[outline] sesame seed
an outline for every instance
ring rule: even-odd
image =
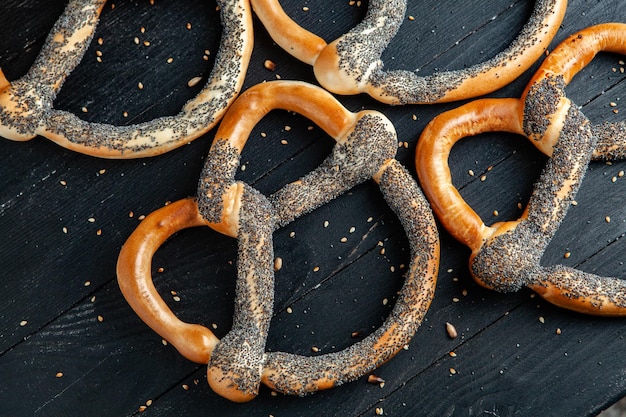
[[[202,77],[198,76],[191,79],[187,82],[188,87],[193,87],[197,85],[202,79]]]
[[[57,372],[55,375],[56,378],[60,378],[63,377],[63,372]]]
[[[317,272],[321,269],[320,268],[319,266],[315,266],[313,269],[313,272]]]
[[[329,225],[329,221],[325,220],[327,221],[324,221],[323,226],[325,228],[327,228]]]
[[[545,320],[543,316],[540,316],[539,318],[539,322],[543,324],[545,323]]]
[[[347,240],[347,237],[343,237],[339,240],[343,243],[347,242],[348,238]]]
[[[385,298],[382,300],[382,303],[385,307],[388,303],[388,300],[389,299]]]
[[[469,171],[468,169],[468,173],[470,176],[474,176],[475,175],[474,171],[470,169]]]
[[[59,181],[60,185],[65,186],[67,185],[67,182],[65,180],[61,180]]]
[[[567,259],[571,256],[571,254],[569,251],[564,253],[564,258]]]
[[[268,59],[266,60],[265,60],[263,65],[266,70],[273,71],[276,69],[276,64],[272,61]]]
[[[356,229],[354,228],[356,227],[352,227],[349,229],[349,233],[354,233]]]
[[[186,384],[182,384],[182,388],[185,390],[189,390],[189,386]]]
[[[27,320],[23,320],[21,321],[20,321],[19,325],[22,327],[26,326],[28,322]]]
[[[292,314],[293,311],[291,307],[288,307],[287,306],[286,311],[288,314]]]
[[[87,113],[88,111],[87,107],[83,106],[81,109],[81,110],[83,113]]]
[[[310,10],[308,6],[307,8],[306,6],[302,8],[303,11],[308,12]]]
[[[186,29],[190,30],[192,27],[192,25],[189,21],[186,25]]]
[[[85,287],[87,287],[91,285],[91,282],[89,281],[85,281],[84,284]]]
[[[375,410],[376,415],[383,415],[384,413],[383,408],[379,407],[378,406]]]
[[[144,87],[143,83],[141,82],[140,81],[137,85],[138,89],[142,90]]]
[[[448,322],[446,322],[446,331],[449,337],[452,339],[456,338],[458,335],[457,331],[454,325]]]
[[[161,342],[165,347],[166,345],[167,347],[168,343],[166,339],[162,339]]]
[[[103,316],[99,315],[98,314],[97,319],[99,322],[103,322],[104,319]]]
[[[458,372],[453,368],[450,368],[449,370],[450,374],[454,375]]]
[[[283,261],[281,257],[276,257],[274,260],[274,271],[278,271],[282,268],[283,262]]]
[[[610,217],[608,216],[605,217],[605,222],[608,223],[612,222],[611,221]]]
[[[172,63],[174,59],[171,57],[170,57],[165,61],[169,64],[170,64]]]
[[[134,43],[138,45],[139,45],[140,41],[138,37],[135,37],[134,39]]]
[[[450,357],[457,357],[457,355],[454,351],[450,351],[449,354]]]

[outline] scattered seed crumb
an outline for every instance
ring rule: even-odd
[[[305,6],[301,8],[303,9],[302,10],[306,12],[308,12],[310,10],[309,7]]]
[[[165,347],[166,345],[167,347],[168,343],[166,339],[162,339],[161,342]]]
[[[560,328],[557,328],[555,332],[557,335],[561,335],[562,332]]]
[[[567,251],[569,252],[565,252],[564,254],[564,258],[567,259],[571,256],[571,252]]]
[[[452,300],[455,304],[456,303],[460,301],[460,299],[456,297],[453,297]]]
[[[329,225],[329,221],[325,220],[327,221],[324,221],[323,226],[325,228],[327,228]]]
[[[60,185],[65,186],[67,186],[67,182],[65,180],[61,180],[59,181]]]
[[[383,408],[379,407],[378,406],[375,410],[376,415],[383,415],[384,413]]]
[[[282,145],[287,145],[288,143],[288,141],[284,139],[282,139],[281,142]]]
[[[148,406],[148,407],[152,405],[153,401],[150,399],[146,401],[146,406]]]
[[[147,47],[150,46],[151,42],[150,44],[150,41],[147,41],[147,40],[143,42],[143,45]]]
[[[139,412],[143,412],[142,413],[148,408],[145,405],[141,405],[139,408]]]
[[[174,60],[173,57],[170,57],[165,61],[169,64],[171,64],[173,61]]]
[[[185,390],[189,390],[189,385],[185,384],[182,384],[182,388]]]
[[[454,351],[450,351],[449,354],[450,357],[457,357],[457,355]]]
[[[260,135],[261,137],[266,138],[267,136],[268,135],[264,132],[261,132]]]
[[[493,213],[493,215],[497,217],[499,214],[498,210],[494,210]]]
[[[102,234],[102,229],[98,229],[96,232],[97,237],[98,236],[101,236]]]
[[[577,206],[578,204],[579,203],[575,200],[574,199],[571,203],[572,206]]]
[[[543,324],[545,323],[545,320],[543,316],[540,316],[539,318],[539,322]]]
[[[382,300],[382,303],[385,307],[388,303],[388,300],[389,299],[385,298]]]
[[[63,227],[62,230],[65,235],[66,233],[67,235],[68,231],[67,227]]]
[[[612,222],[611,221],[610,217],[608,216],[605,217],[605,222],[608,223]]]
[[[157,272],[161,273],[164,272],[164,268],[163,267],[159,267],[157,270]]]
[[[292,314],[293,311],[291,307],[287,307],[286,311],[288,314]]]
[[[480,178],[480,181],[483,182],[486,180],[486,175],[482,175]]]
[[[186,22],[186,29],[190,30],[192,29],[192,25],[189,21],[187,24]]]
[[[450,374],[454,375],[458,372],[454,369],[456,368],[450,368],[449,370]]]
[[[96,299],[96,298],[95,294],[94,296],[92,296],[90,300],[92,304],[93,303],[94,303]]]
[[[81,110],[83,113],[87,113],[88,111],[87,107],[83,106],[81,109]]]
[[[84,284],[85,287],[87,287],[91,285],[91,282],[89,281],[85,281]]]
[[[137,85],[138,89],[142,90],[144,87],[143,83],[141,82],[140,81]]]
[[[319,352],[320,349],[318,347],[314,346],[312,346],[311,349],[311,351],[315,353]]]
[[[99,322],[103,322],[104,319],[103,316],[99,315],[98,314],[97,319]]]
[[[177,302],[181,301],[181,298],[178,296],[173,296],[173,300]]]
[[[373,221],[373,217],[368,217],[367,222],[367,223],[371,223]]]
[[[293,232],[290,232],[289,236],[290,238],[294,238],[295,236],[295,231],[291,231]]]
[[[468,169],[468,173],[470,176],[474,176],[475,175],[474,171],[470,169],[469,171]]]
[[[28,321],[27,320],[23,320],[18,324],[22,327],[26,326],[28,323]]]
[[[55,375],[56,378],[60,378],[63,377],[64,373],[63,375],[63,372],[57,372]]]
[[[413,21],[415,20],[414,16],[410,15],[409,14],[408,19],[409,21]]]
[[[317,272],[321,269],[320,268],[319,266],[315,266],[313,269],[313,272]]]
[[[347,237],[343,237],[339,240],[343,243],[347,242],[348,238],[347,240]]]

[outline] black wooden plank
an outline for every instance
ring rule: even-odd
[[[41,139],[26,143],[0,142],[3,174],[0,184],[0,254],[5,264],[0,301],[0,412],[11,415],[131,415],[148,402],[147,415],[205,415],[207,410],[229,415],[373,415],[378,406],[388,415],[473,415],[495,412],[505,415],[592,415],[626,392],[620,351],[624,328],[621,320],[589,318],[555,309],[526,292],[502,296],[474,285],[465,266],[469,252],[442,231],[442,261],[437,294],[426,320],[408,349],[375,372],[386,380],[384,388],[359,381],[303,398],[275,396],[266,389],[250,404],[233,404],[213,394],[206,385],[204,367],[186,361],[141,322],[124,302],[115,282],[114,263],[120,247],[141,216],[169,201],[192,195],[212,133],[194,143],[162,157],[138,161],[105,161],[73,154]],[[309,353],[313,344],[325,352],[348,345],[353,329],[366,333],[383,319],[400,284],[403,263],[407,263],[407,244],[398,223],[370,182],[275,233],[275,249],[285,262],[279,274],[269,348]],[[108,48],[101,66],[94,61],[93,47],[69,80],[57,104],[78,113],[83,105],[90,110],[82,117],[125,124],[175,112],[194,92],[185,86],[190,77],[208,72],[211,62],[201,59],[205,49],[214,49],[216,35],[214,4],[157,1],[154,7],[145,2],[117,2],[113,11],[108,4],[99,29]],[[530,2],[493,1],[476,5],[456,3],[451,11],[439,2],[411,3],[408,13],[414,16],[385,54],[388,66],[407,64],[428,71],[472,64],[504,47],[529,16]],[[231,326],[235,241],[205,229],[184,232],[161,248],[154,261],[156,284],[181,318],[215,327],[219,337]],[[545,263],[566,263],[598,274],[624,276],[623,256],[624,210],[621,203],[624,163],[593,163],[574,206],[544,258]],[[545,159],[521,138],[496,134],[461,142],[452,153],[454,181],[488,223],[519,215],[518,202],[524,202]],[[247,169],[237,175],[267,193],[313,168],[333,146],[331,140],[300,117],[276,111],[256,129],[241,158]],[[26,71],[62,7],[45,2],[10,2],[1,5],[4,38],[0,39],[0,64],[12,80]],[[620,118],[607,103],[618,102],[624,91],[618,56],[602,56],[574,80],[567,92],[594,121]],[[457,104],[387,108],[366,97],[339,97],[350,109],[371,108],[385,110],[410,148],[398,150],[398,157],[413,172],[413,151],[421,129],[436,114]],[[287,11],[330,41],[362,18],[366,5],[284,2]],[[256,43],[246,86],[278,77],[313,81],[311,70],[275,47],[256,21]],[[619,2],[571,1],[558,41],[581,27],[602,21],[626,19],[624,5]],[[494,96],[518,96],[531,71]],[[154,48],[137,47],[132,40],[144,25]],[[451,341],[443,330],[446,320],[455,324],[461,336]],[[177,68],[159,64],[161,57],[176,53]],[[275,73],[262,68],[265,58],[277,62]],[[137,92],[135,75],[152,88]],[[420,40],[418,54],[405,46]],[[193,31],[184,30],[184,22],[192,20]],[[383,242],[386,252],[382,256],[377,242]],[[31,12],[37,3],[42,13]],[[169,295],[176,290],[180,302]]]

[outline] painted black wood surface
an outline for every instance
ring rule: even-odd
[[[157,158],[124,161],[99,159],[72,153],[42,138],[23,143],[0,140],[0,416],[120,416],[124,415],[173,416],[229,415],[264,416],[375,415],[378,407],[387,416],[592,416],[626,394],[625,320],[587,317],[553,307],[526,290],[515,294],[497,294],[474,285],[467,269],[468,251],[441,230],[442,252],[438,288],[432,307],[410,346],[374,373],[386,381],[383,387],[366,383],[366,378],[303,398],[274,395],[266,388],[249,404],[233,404],[212,393],[206,383],[204,367],[185,360],[138,319],[122,297],[115,278],[115,262],[121,246],[143,216],[169,202],[192,195],[214,131],[186,146]],[[275,309],[268,349],[310,354],[312,345],[328,353],[353,343],[352,332],[368,333],[385,319],[402,282],[403,266],[408,264],[408,244],[400,226],[373,183],[366,183],[274,234],[275,251],[285,262],[277,275]],[[221,32],[214,2],[198,1],[118,1],[105,7],[96,36],[104,38],[103,46],[92,45],[81,65],[71,74],[55,104],[88,120],[125,124],[174,113],[200,88],[188,88],[187,80],[208,74]],[[493,0],[476,2],[410,1],[407,21],[384,55],[387,68],[419,68],[425,73],[471,65],[497,53],[514,38],[533,9],[530,1]],[[203,227],[178,234],[159,251],[154,261],[155,281],[169,304],[182,319],[216,327],[217,336],[225,334],[231,324],[237,242]],[[574,206],[543,259],[544,264],[562,263],[599,274],[626,277],[625,255],[626,205],[625,162],[591,164]],[[520,137],[491,133],[461,142],[452,152],[453,179],[463,195],[487,222],[519,217],[518,201],[524,204],[546,159]],[[243,154],[240,178],[267,194],[308,172],[328,154],[333,142],[304,118],[285,112],[273,112],[256,128]],[[64,2],[8,0],[0,5],[0,66],[10,80],[27,72]],[[575,79],[566,92],[593,121],[620,120],[626,90],[623,57],[603,53]],[[366,5],[332,0],[283,1],[285,10],[303,25],[331,41],[363,18]],[[409,148],[399,147],[397,158],[414,173],[413,156],[418,136],[429,119],[458,104],[388,107],[361,96],[339,98],[349,109],[374,108],[386,113]],[[280,50],[255,20],[255,47],[245,87],[278,77],[314,82],[311,69]],[[626,21],[626,1],[571,0],[561,29],[553,45],[578,29],[600,22]],[[533,69],[492,97],[519,97]],[[455,324],[460,336],[452,341],[444,330],[446,321]],[[263,67],[266,58],[277,63],[274,73]],[[135,45],[134,37],[150,41],[150,46]],[[102,63],[96,62],[96,48],[103,52]]]

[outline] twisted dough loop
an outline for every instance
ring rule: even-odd
[[[471,249],[470,270],[477,282],[486,287],[504,292],[516,291],[523,286],[528,286],[547,300],[562,307],[589,314],[626,316],[626,282],[616,278],[604,278],[560,265],[545,268],[540,265],[542,255],[557,230],[577,192],[591,158],[609,158],[617,154],[606,152],[609,148],[621,145],[623,138],[610,139],[606,136],[603,151],[598,153],[596,131],[580,110],[565,97],[564,87],[583,66],[578,60],[588,63],[598,51],[605,50],[625,53],[626,24],[605,24],[586,29],[570,37],[555,49],[544,62],[527,87],[521,99],[486,99],[474,101],[436,117],[423,132],[416,151],[416,166],[421,183],[436,215],[451,234]],[[514,221],[500,222],[487,227],[453,186],[447,161],[451,147],[462,138],[488,131],[504,131],[526,136],[540,150],[550,157],[535,185],[532,195],[522,216]]]
[[[434,294],[439,261],[439,240],[432,212],[413,178],[394,158],[397,147],[395,131],[390,121],[383,115],[375,111],[349,112],[325,90],[299,82],[274,81],[254,86],[240,96],[227,113],[217,132],[199,182],[197,200],[189,199],[173,203],[150,214],[129,238],[120,253],[117,270],[120,288],[131,306],[142,319],[190,360],[208,364],[207,381],[217,393],[234,401],[248,401],[257,395],[260,382],[283,393],[300,395],[341,384],[359,377],[388,360],[409,342],[424,317]],[[380,328],[359,342],[342,351],[311,357],[279,352],[265,353],[265,343],[272,313],[274,276],[273,263],[272,232],[370,178],[377,182],[385,199],[401,221],[410,243],[411,260],[402,289],[392,312]],[[234,317],[232,330],[219,343],[209,329],[182,322],[165,305],[153,285],[150,269],[152,255],[166,238],[183,228],[202,224],[237,238],[239,247]],[[277,108],[297,112],[319,124],[337,142],[329,156],[312,172],[266,197],[248,185],[234,180],[241,152],[254,125],[270,111]]]
[[[388,104],[410,104],[446,102],[476,97],[496,90],[511,82],[525,71],[541,56],[556,33],[564,16],[567,5],[567,0],[537,0],[531,17],[518,36],[505,50],[486,61],[461,70],[445,71],[426,76],[418,76],[416,71],[383,71],[382,53],[398,31],[405,15],[406,0],[370,0],[364,20],[346,34],[329,44],[316,35],[302,28],[285,13],[277,0],[251,0],[253,9],[275,42],[298,59],[313,66],[315,75],[319,83],[328,90],[338,94],[350,94],[367,93],[375,99]]]
[[[67,77],[81,61],[93,36],[105,0],[70,0],[62,15],[56,22],[35,62],[27,74],[10,83],[0,70],[0,136],[13,140],[25,141],[41,135],[68,149],[94,156],[106,158],[134,158],[158,155],[188,143],[204,134],[215,126],[241,89],[252,50],[253,40],[251,11],[248,0],[219,0],[223,34],[213,69],[206,84],[196,97],[188,101],[178,115],[161,117],[140,124],[125,126],[86,122],[70,112],[53,109],[53,102]]]

